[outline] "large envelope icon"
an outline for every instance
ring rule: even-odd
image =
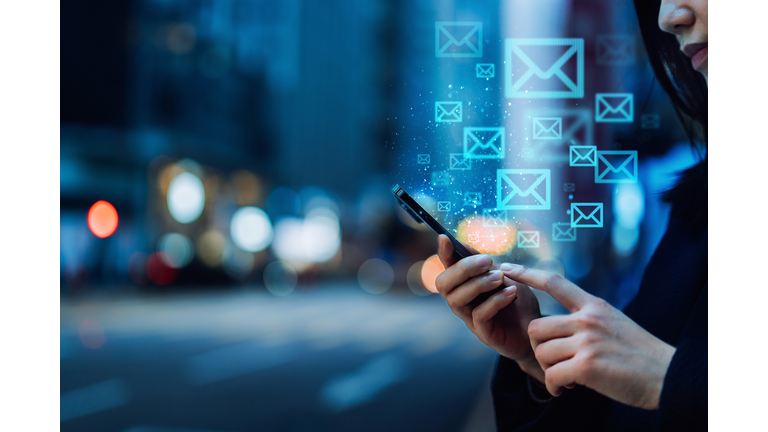
[[[637,172],[637,151],[597,151],[597,163],[595,167],[595,183],[635,183],[638,181]]]
[[[540,235],[539,231],[518,231],[517,247],[522,248],[536,248],[540,247]]]
[[[476,78],[495,78],[495,64],[485,64],[478,63],[476,66]]]
[[[482,22],[435,22],[436,40],[436,57],[473,57],[478,58],[482,57]]]
[[[450,153],[450,170],[471,170],[471,158],[467,157],[462,153]]]
[[[568,241],[569,242],[576,241],[577,237],[577,229],[572,227],[570,223],[553,223],[553,231],[552,240],[555,241],[564,242]]]
[[[494,209],[483,209],[483,227],[505,227],[507,224],[507,216],[506,211],[502,210]]]
[[[589,166],[591,167],[596,165],[596,160],[597,146],[570,146],[570,151],[569,158],[570,166]]]
[[[596,93],[596,106],[595,104],[596,113],[595,122],[633,122],[634,106],[633,93]]]
[[[578,228],[599,228],[603,227],[603,203],[571,203],[571,227]]]
[[[549,169],[498,169],[497,174],[497,208],[508,210],[549,210],[551,206],[551,174]]]
[[[594,119],[592,111],[588,108],[564,108],[560,109],[549,109],[543,110],[539,109],[526,112],[526,114],[534,118],[561,118],[561,140],[556,140],[553,138],[550,142],[556,144],[571,142],[577,145],[593,145],[593,135]],[[537,139],[533,133],[530,138]]]
[[[598,35],[596,41],[596,63],[603,65],[624,65],[633,63],[635,58],[635,40],[633,36],[629,35]]]
[[[418,154],[417,157],[417,163],[420,164],[430,164],[430,154]]]
[[[505,150],[505,129],[502,127],[465,127],[463,141],[465,157],[476,159],[500,159],[504,158]]]
[[[463,117],[463,103],[460,101],[435,101],[435,122],[461,122]]]
[[[537,117],[533,119],[533,139],[544,140],[562,140],[562,118],[558,117]]]
[[[441,212],[445,212],[450,211],[451,207],[451,202],[449,201],[438,201],[438,211]]]
[[[480,192],[465,192],[464,197],[464,204],[465,206],[472,205],[478,205],[482,203],[482,196]]]
[[[582,38],[541,38],[521,39],[513,38],[505,40],[505,97],[510,98],[582,98],[584,94],[584,43]],[[556,48],[565,49],[564,53],[554,58],[546,57]],[[544,60],[539,59],[540,64],[535,62],[532,58],[542,57],[547,59],[545,64],[541,64]]]

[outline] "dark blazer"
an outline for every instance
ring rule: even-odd
[[[640,288],[636,296],[623,311],[644,329],[677,348],[665,377],[658,410],[652,411],[634,408],[608,398],[586,387],[578,386],[570,390],[566,389],[560,397],[541,402],[535,387],[532,392],[526,377],[515,362],[504,357],[499,358],[492,385],[497,426],[500,431],[684,431],[707,430],[707,228],[693,232],[690,221],[673,209],[667,231],[646,268]]]

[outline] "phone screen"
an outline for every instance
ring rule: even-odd
[[[401,187],[398,185],[394,185],[391,190],[401,207],[403,207],[410,216],[419,223],[424,223],[434,232],[438,235],[443,234],[447,236],[453,245],[454,249],[454,257],[458,260],[474,255],[446,229],[438,222]],[[504,288],[503,284],[491,291],[479,294],[474,302],[477,304],[481,303],[490,296]]]

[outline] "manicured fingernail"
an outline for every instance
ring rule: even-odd
[[[492,257],[491,259],[490,255],[485,254],[476,258],[476,265],[480,267],[485,267],[490,266],[492,262]]]
[[[503,290],[504,294],[508,297],[511,297],[517,293],[517,287],[513,285],[513,286],[508,287]]]
[[[488,277],[489,281],[496,283],[500,282],[502,278],[502,273],[499,271],[492,271]]]

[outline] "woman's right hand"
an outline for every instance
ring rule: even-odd
[[[453,255],[453,246],[447,236],[440,235],[438,241],[438,255],[446,269],[436,278],[436,289],[446,300],[454,313],[462,319],[473,333],[484,343],[502,355],[518,362],[521,366],[532,365],[538,370],[538,365],[533,352],[527,330],[530,322],[541,317],[537,299],[528,286],[513,281],[504,275],[493,263],[490,255],[485,254],[464,258],[457,262]],[[473,301],[481,293],[491,291],[503,283],[508,286],[478,305]],[[476,253],[474,249],[467,245],[467,248]],[[511,302],[517,297],[517,302]]]

